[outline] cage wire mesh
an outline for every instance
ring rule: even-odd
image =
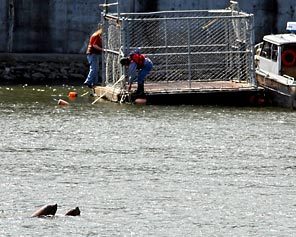
[[[253,58],[254,54],[253,27],[253,15],[231,10],[213,10],[197,11],[175,11],[148,13],[120,13],[120,17],[115,20],[116,14],[111,17],[104,16],[106,37],[105,46],[107,50],[105,54],[106,78],[107,84],[116,82],[124,72],[119,64],[120,54],[128,55],[134,48],[141,48],[141,52],[148,56],[152,61],[154,66],[152,71],[146,79],[146,83],[168,82],[179,81],[188,81],[188,87],[190,87],[192,81],[228,81],[232,80],[243,81],[253,84],[255,83],[254,76]]]
[[[120,58],[124,55],[121,51],[121,30],[120,25],[118,20],[113,18],[104,21],[104,31],[103,46],[106,50],[104,54],[104,58],[103,62],[104,66],[104,74],[105,72],[104,78],[106,85],[113,84],[118,80],[123,73],[122,70],[120,63],[119,64]]]

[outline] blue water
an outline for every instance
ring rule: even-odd
[[[0,172],[0,236],[294,236],[296,232],[295,216],[296,202],[296,141],[295,137],[296,112],[274,108],[242,108],[207,106],[146,106],[124,105],[101,101],[92,106],[93,97],[81,96],[87,90],[83,88],[55,87],[1,87],[0,89],[0,155],[1,159]],[[31,218],[32,213],[43,205],[58,203],[57,215],[53,218]],[[81,209],[81,216],[72,217],[64,216],[65,212],[77,206]],[[67,96],[67,92],[77,90],[79,97],[71,102]],[[70,105],[62,107],[56,104],[59,98],[69,101]]]

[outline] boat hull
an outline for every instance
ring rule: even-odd
[[[264,88],[265,92],[265,98],[267,105],[296,109],[296,85],[294,84],[292,85],[287,83],[283,83],[273,78],[268,74],[266,75],[267,74],[256,73],[256,78],[258,85],[259,86]]]

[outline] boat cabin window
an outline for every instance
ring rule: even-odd
[[[278,46],[269,42],[267,42],[265,41],[262,48],[260,56],[265,58],[268,59],[269,59],[276,62],[278,57]]]

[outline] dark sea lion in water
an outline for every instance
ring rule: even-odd
[[[65,215],[68,216],[79,216],[80,215],[80,211],[79,207],[74,208],[76,209],[72,209],[68,211]]]
[[[51,215],[54,216],[57,210],[57,204],[53,205],[46,205],[42,207],[33,213],[31,217],[43,217]]]

